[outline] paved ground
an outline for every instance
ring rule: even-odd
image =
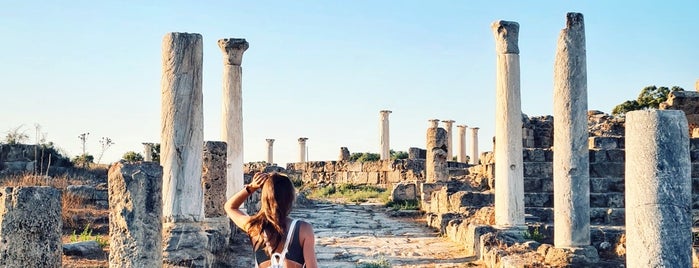
[[[312,223],[316,236],[316,251],[320,267],[354,267],[363,262],[377,262],[385,259],[394,267],[476,267],[480,266],[474,257],[467,256],[461,247],[447,239],[441,237],[417,218],[407,217],[389,217],[386,208],[376,205],[357,205],[326,203],[316,203],[304,208],[295,208],[292,213],[292,217],[305,220]]]

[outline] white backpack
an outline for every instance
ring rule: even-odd
[[[273,253],[270,258],[271,264],[270,268],[285,268],[285,260],[288,249],[289,244],[293,237],[295,226],[298,220],[294,219],[291,224],[289,228],[285,244],[283,249],[281,253]],[[259,268],[256,257],[255,255],[255,268]],[[305,263],[304,266],[305,268]]]

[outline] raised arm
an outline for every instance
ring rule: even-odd
[[[247,232],[245,228],[251,217],[240,210],[240,207],[249,196],[260,188],[268,178],[268,174],[259,172],[254,175],[251,183],[245,186],[242,190],[238,192],[229,199],[224,206],[224,208],[228,216],[238,227]]]

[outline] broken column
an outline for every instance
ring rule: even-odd
[[[202,226],[207,235],[208,241],[207,246],[216,259],[214,262],[221,261],[226,253],[220,254],[227,248],[231,232],[231,221],[227,216],[224,209],[224,205],[227,200],[226,197],[227,169],[226,165],[227,157],[227,143],[220,141],[206,141],[204,147],[203,155],[202,178],[202,183],[204,190],[204,203],[205,219]]]
[[[466,144],[466,130],[467,126],[465,125],[457,125],[459,141],[458,146],[458,150],[457,161],[463,163],[467,163]]]
[[[452,127],[455,120],[445,120],[441,121],[445,124],[445,128],[447,137],[447,161],[452,161],[453,159],[453,138]]]
[[[448,180],[447,159],[446,160],[447,141],[446,132],[443,128],[437,127],[432,127],[427,129],[427,137],[425,171],[427,182],[444,182]]]
[[[153,143],[142,143],[144,146],[144,161],[152,161],[152,155]]]
[[[108,173],[109,197],[109,216],[110,244],[109,263],[110,267],[162,267],[163,262],[162,255],[162,225],[161,221],[162,213],[162,168],[158,163],[150,162],[135,163],[119,162],[110,168]]]
[[[554,246],[564,248],[590,246],[590,191],[587,113],[587,85],[585,36],[583,15],[579,13],[567,13],[566,27],[560,33],[554,66],[554,139],[555,151],[553,155],[554,211]]]
[[[207,241],[206,233],[202,231],[200,222],[204,219],[203,192],[201,181],[202,173],[203,132],[202,65],[202,38],[201,34],[185,33],[167,33],[163,39],[161,91],[162,95],[161,130],[161,156],[160,163],[163,168],[163,186],[162,190],[163,200],[163,262],[170,264],[187,263],[195,267],[207,262],[209,255],[205,248]]]
[[[381,136],[380,139],[380,160],[386,160],[390,159],[389,125],[389,116],[392,111],[386,110],[382,110],[380,113]]]
[[[338,160],[341,161],[346,161],[350,160],[350,153],[347,147],[341,147],[340,150],[340,152]]]
[[[306,141],[309,139],[305,137],[300,137],[299,139],[298,137],[299,147],[299,162],[304,163],[302,162],[306,162]]]
[[[1,187],[0,192],[0,242],[0,267],[53,267],[60,268],[62,264],[62,242],[61,191],[52,187]]]
[[[478,138],[478,132],[479,128],[477,127],[472,127],[471,130],[471,155],[470,164],[473,165],[478,165],[479,163],[479,159]]]
[[[271,165],[274,163],[273,160],[273,144],[275,140],[273,139],[266,139],[267,145],[267,162],[270,166]]]
[[[692,267],[692,227],[691,204],[692,200],[691,179],[691,167],[689,147],[688,124],[684,112],[676,110],[642,110],[627,112],[625,137],[626,159],[625,175],[626,249],[627,267]]]
[[[491,25],[495,38],[497,59],[496,66],[497,70],[496,77],[496,133],[495,137],[498,143],[495,149],[495,222],[497,226],[506,228],[511,227],[519,227],[524,225],[523,157],[522,152],[522,118],[520,92],[520,71],[518,41],[519,23],[510,21],[496,21]]]

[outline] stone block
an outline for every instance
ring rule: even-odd
[[[347,171],[356,172],[360,172],[364,170],[362,170],[363,162],[355,161],[348,161],[346,167]]]
[[[323,161],[314,161],[310,162],[307,162],[308,167],[307,171],[313,172],[320,173],[324,172],[325,164],[327,162]]]
[[[553,177],[553,164],[550,162],[523,162],[523,169],[524,177]]]
[[[525,207],[525,214],[528,214],[534,216],[540,220],[540,222],[545,223],[552,223],[553,221],[553,208],[547,207]]]
[[[406,174],[399,171],[394,171],[392,172],[386,172],[386,176],[387,183],[391,183],[393,184],[405,181],[406,179],[407,181]]]
[[[380,180],[380,172],[377,171],[373,172],[364,172],[367,173],[367,181],[366,183],[370,185],[375,185],[379,184]]]
[[[588,140],[588,148],[593,149],[603,149],[603,150],[623,148],[623,140],[622,138],[614,137],[589,137]]]
[[[336,161],[326,161],[324,166],[323,171],[327,173],[331,172],[335,172],[336,170]]]
[[[0,241],[0,266],[5,267],[61,267],[62,261],[62,250],[61,233],[62,229],[61,206],[61,191],[52,187],[1,187],[0,192]]]
[[[525,177],[524,180],[524,192],[543,192],[542,187],[542,179],[541,179],[537,177]]]
[[[608,161],[613,162],[619,162],[624,163],[625,161],[625,150],[623,149],[611,149],[606,151]]]
[[[590,163],[590,177],[624,177],[625,172],[624,171],[624,162],[606,162],[604,163]]]
[[[525,148],[523,151],[523,161],[526,162],[544,162],[546,161],[545,154],[544,150],[540,148]]]
[[[554,187],[553,178],[551,177],[541,178],[542,184],[542,192],[549,193],[553,193],[554,189]]]
[[[179,267],[183,266],[190,267],[208,267],[207,264],[213,262],[213,254],[207,248],[209,243],[208,238],[208,234],[204,231],[204,222],[172,222],[168,223],[163,223],[163,247],[159,248],[163,250],[162,261],[164,267]],[[135,266],[133,267],[157,267],[156,266]]]
[[[394,185],[391,194],[391,200],[396,201],[410,201],[418,199],[417,191],[417,187],[415,183],[399,183]]]
[[[204,196],[204,211],[205,217],[217,217],[224,216],[225,212],[223,206],[227,200],[226,195],[227,181],[226,183],[227,173],[226,165],[227,159],[227,147],[225,142],[220,142],[208,141],[204,143],[203,158],[202,181]]]
[[[553,207],[553,194],[549,193],[525,193],[524,196],[525,207]]]
[[[408,159],[426,159],[426,150],[414,147],[410,147],[408,151]]]
[[[111,167],[108,174],[110,213],[110,251],[109,258],[110,266],[119,267],[159,267],[162,263],[162,235],[161,231],[162,221],[162,186],[163,182],[162,167],[156,162],[143,162],[133,163],[119,162]]]
[[[611,208],[624,208],[624,197],[623,193],[590,193],[590,207]]]
[[[589,149],[589,163],[604,162],[608,161],[606,150],[595,149],[593,148],[594,149]]]
[[[428,202],[431,200],[432,192],[440,190],[440,189],[445,186],[441,183],[432,183],[424,182],[419,184],[420,196],[423,201],[427,201]]]
[[[690,151],[697,150],[699,150],[699,138],[690,138],[689,142],[690,144]]]
[[[493,206],[494,199],[494,195],[490,193],[475,192],[465,191],[458,191],[448,196],[448,205],[449,211],[460,211],[460,208],[464,207],[471,208],[478,208],[486,206]]]

